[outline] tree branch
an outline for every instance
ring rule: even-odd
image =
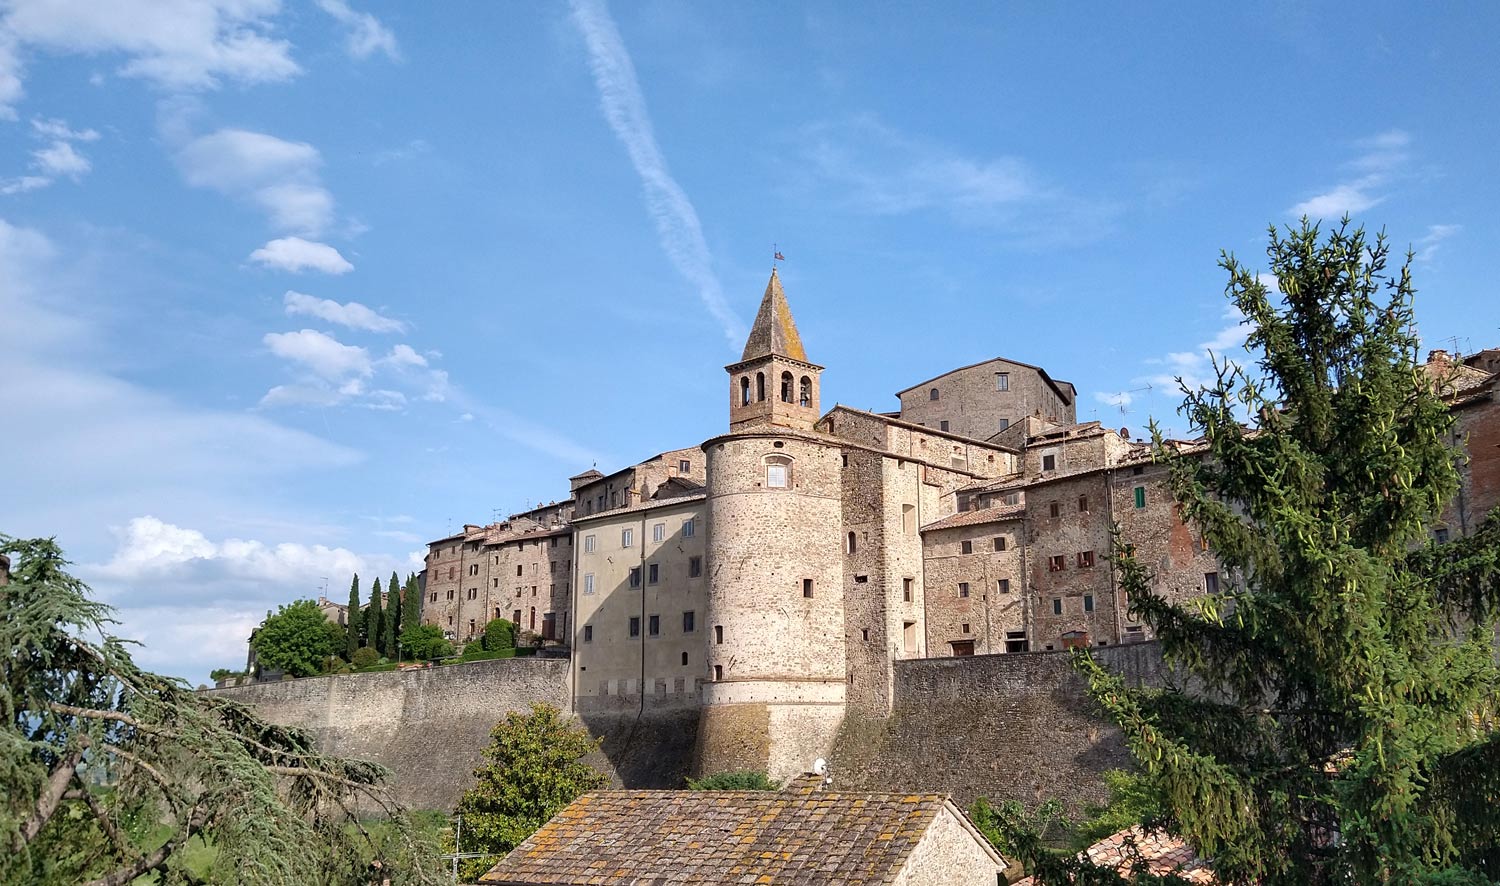
[[[119,830],[106,809],[102,805],[94,794],[78,779],[81,797],[96,817],[105,832],[123,859],[140,858],[140,852]]]
[[[187,821],[182,829],[160,847],[149,854],[139,858],[135,862],[116,869],[104,876],[88,882],[83,886],[126,886],[142,875],[150,872],[160,867],[188,840],[202,828],[206,820],[202,810],[197,810]]]
[[[20,846],[28,845],[40,832],[57,810],[74,777],[83,752],[81,747],[71,752],[61,760],[49,775],[47,782],[35,804],[33,813],[22,825],[20,831]]]

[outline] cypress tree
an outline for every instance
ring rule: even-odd
[[[1144,618],[1194,690],[1131,688],[1082,653],[1077,660],[1096,698],[1120,727],[1151,791],[1161,798],[1166,829],[1187,839],[1226,882],[1263,884],[1488,883],[1500,875],[1500,764],[1494,631],[1500,604],[1500,511],[1467,536],[1440,545],[1427,531],[1460,485],[1444,384],[1419,365],[1409,255],[1395,273],[1386,273],[1388,247],[1383,232],[1371,243],[1346,220],[1325,235],[1307,222],[1270,237],[1269,262],[1278,292],[1226,253],[1227,295],[1250,324],[1247,342],[1254,366],[1216,361],[1217,380],[1185,395],[1184,413],[1205,442],[1198,453],[1176,452],[1153,425],[1153,439],[1185,518],[1202,532],[1230,576],[1220,593],[1175,604],[1156,592],[1148,565],[1136,560],[1126,538],[1117,545],[1114,561],[1134,616]],[[1042,883],[1076,882],[1081,862],[1028,853]]]
[[[367,644],[383,655],[385,651],[384,646],[384,618],[382,606],[382,593],[380,580],[377,576],[373,583],[370,603],[366,613],[365,620]]]
[[[397,640],[400,630],[400,623],[403,604],[398,576],[393,569],[387,586],[390,599],[385,611],[385,621],[383,641],[387,654],[393,657],[398,654]]]
[[[421,605],[420,590],[415,573],[409,573],[403,595],[402,630],[417,626],[421,623],[420,610]]]
[[[360,646],[360,627],[362,614],[359,605],[359,580],[357,573],[352,578],[347,607],[346,642],[345,656],[347,660],[352,662],[354,654]]]

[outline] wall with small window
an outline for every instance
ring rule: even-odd
[[[1018,542],[1022,534],[1022,517],[1017,513],[987,521],[924,531],[923,572],[927,591],[924,606],[929,655],[958,655],[971,654],[996,654],[1006,652],[1005,632],[1026,630],[1024,601],[1019,591],[1023,578],[1023,564]]]

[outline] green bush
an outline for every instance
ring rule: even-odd
[[[496,618],[487,623],[484,632],[481,647],[484,651],[495,651],[516,647],[516,633],[514,624],[506,619]]]
[[[373,648],[368,646],[358,648],[353,656],[352,665],[356,668],[366,668],[378,663],[380,659],[379,653]]]
[[[733,771],[715,774],[699,780],[688,779],[688,786],[693,790],[740,791],[778,791],[779,785],[768,777],[767,773],[756,771]]]
[[[453,645],[443,637],[442,632],[436,625],[414,625],[403,629],[400,641],[400,645],[407,658],[414,660],[430,660],[453,655]]]
[[[518,654],[518,650],[509,647],[496,649],[487,649],[478,643],[472,643],[465,647],[461,657],[465,661],[474,661],[500,659],[514,657]]]

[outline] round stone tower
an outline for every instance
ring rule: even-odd
[[[846,670],[840,529],[842,522],[842,449],[810,431],[817,417],[819,366],[808,362],[774,271],[741,361],[730,365],[731,434],[706,441],[708,494],[708,662],[711,681],[705,685],[695,768],[700,775],[735,770],[760,770],[779,780],[807,771],[817,757],[827,756],[844,714]],[[762,389],[758,377],[776,381]]]

